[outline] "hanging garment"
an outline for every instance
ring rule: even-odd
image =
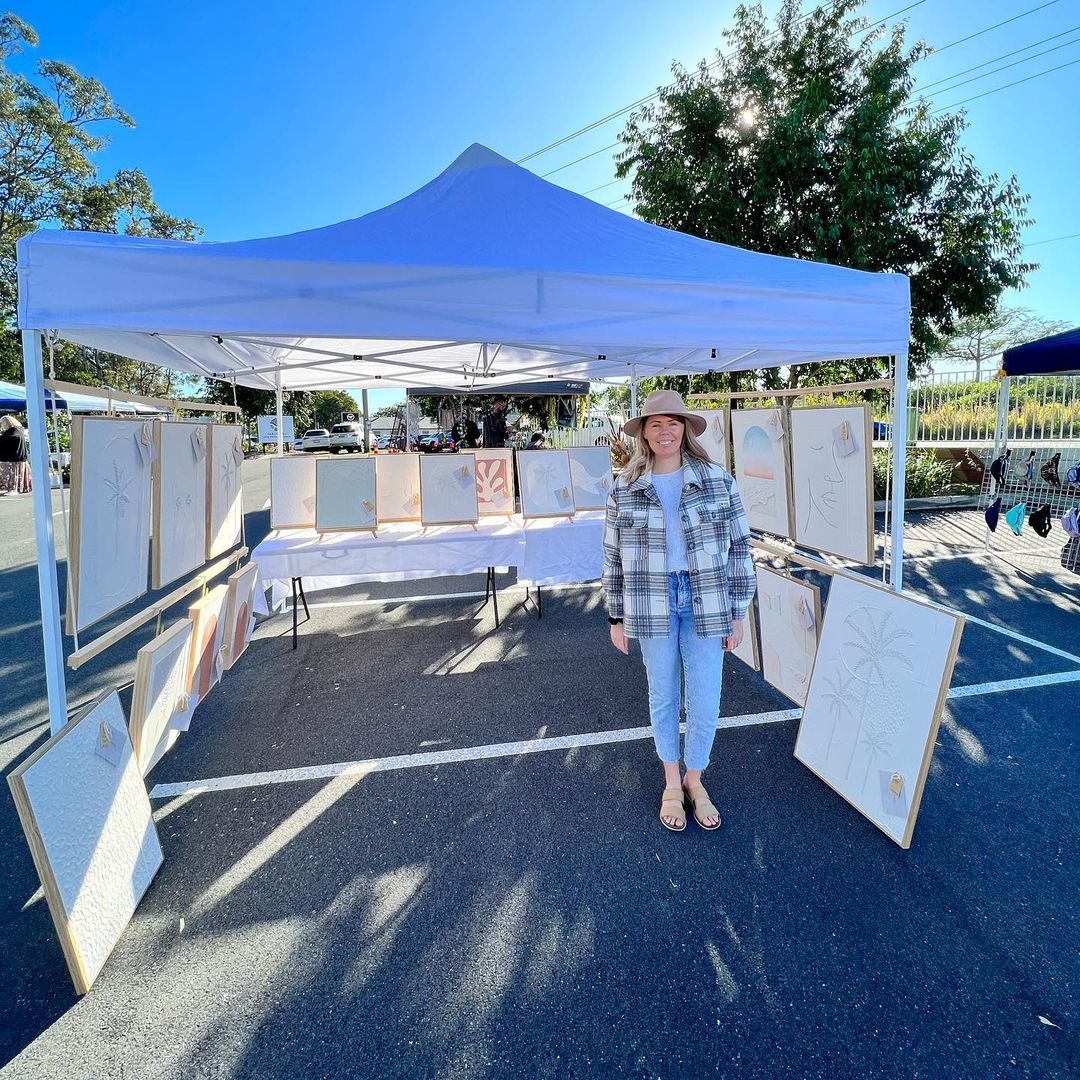
[[[1020,536],[1022,533],[1024,518],[1026,511],[1026,505],[1023,503],[1016,503],[1005,515],[1005,519],[1011,530],[1016,536]]]
[[[1029,523],[1038,535],[1045,538],[1051,532],[1051,508],[1049,504],[1044,504],[1030,514],[1029,519]]]
[[[996,483],[996,490],[1000,491],[1007,476],[1009,465],[1009,459],[1011,455],[1011,449],[1006,449],[1003,453],[990,464],[990,472]]]
[[[1025,463],[1025,482],[1029,484],[1034,480],[1036,450],[1031,449]]]
[[[1080,574],[1080,536],[1070,540],[1064,547],[1061,554],[1061,564],[1064,568]]]
[[[1061,485],[1059,473],[1059,466],[1061,455],[1059,451],[1048,461],[1040,468],[1040,477],[1049,484],[1060,489]]]
[[[1067,468],[1066,478],[1066,482],[1070,485],[1080,486],[1080,462],[1076,462]]]
[[[1002,501],[1001,496],[998,496],[993,503],[988,506],[983,514],[987,525],[992,532],[996,531],[998,525]]]
[[[1065,532],[1071,537],[1076,538],[1080,538],[1080,516],[1076,507],[1069,509],[1062,518],[1060,523]]]

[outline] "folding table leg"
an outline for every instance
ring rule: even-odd
[[[297,594],[298,578],[291,578],[292,598],[292,648],[295,652],[298,646],[297,617]]]
[[[305,612],[305,621],[310,621],[310,613],[303,588],[301,578],[294,576],[291,580],[292,592],[292,647],[295,651],[298,646],[298,599],[303,604]]]
[[[495,628],[499,629],[500,622],[496,586],[495,567],[489,568],[491,584],[491,596],[494,608]]]

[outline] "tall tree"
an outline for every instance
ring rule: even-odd
[[[976,381],[985,373],[992,375],[995,371],[986,369],[987,362],[1000,356],[1008,348],[1070,329],[1072,324],[1043,318],[1028,309],[1019,307],[1002,307],[982,316],[964,318],[959,320],[952,335],[940,346],[934,358],[974,368]]]
[[[855,15],[865,0],[833,0],[804,15],[798,0],[785,0],[771,28],[760,4],[737,7],[721,53],[692,72],[676,65],[673,84],[660,90],[658,100],[632,114],[622,134],[617,176],[631,176],[637,213],[645,220],[713,240],[774,254],[828,262],[863,270],[902,272],[911,278],[912,321],[910,357],[917,371],[966,318],[981,317],[994,309],[1003,291],[1021,287],[1033,266],[1022,261],[1021,231],[1031,222],[1016,177],[984,176],[961,144],[964,114],[933,115],[927,102],[913,98],[913,68],[930,50],[922,43],[906,47],[904,26],[871,30]],[[880,367],[880,357],[849,364],[822,364],[810,370],[810,382],[869,377]],[[727,388],[725,379],[695,377],[695,389]],[[759,375],[761,385],[779,385],[779,371]],[[788,372],[789,384],[806,378],[807,368]]]

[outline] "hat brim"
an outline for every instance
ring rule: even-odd
[[[657,412],[653,413],[644,413],[627,421],[623,426],[623,432],[633,438],[639,434],[643,422],[651,416],[671,416],[679,419],[689,426],[695,436],[700,436],[705,432],[707,424],[704,418],[694,414],[674,412]]]

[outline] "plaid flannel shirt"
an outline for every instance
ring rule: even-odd
[[[743,619],[757,587],[749,543],[750,529],[733,476],[718,465],[686,458],[682,467],[683,487],[680,508],[686,546],[696,635],[704,638],[730,635],[733,619]],[[666,637],[669,633],[667,550],[663,509],[648,471],[630,484],[618,478],[608,497],[605,520],[603,585],[608,615],[623,619],[626,633],[630,637]]]

